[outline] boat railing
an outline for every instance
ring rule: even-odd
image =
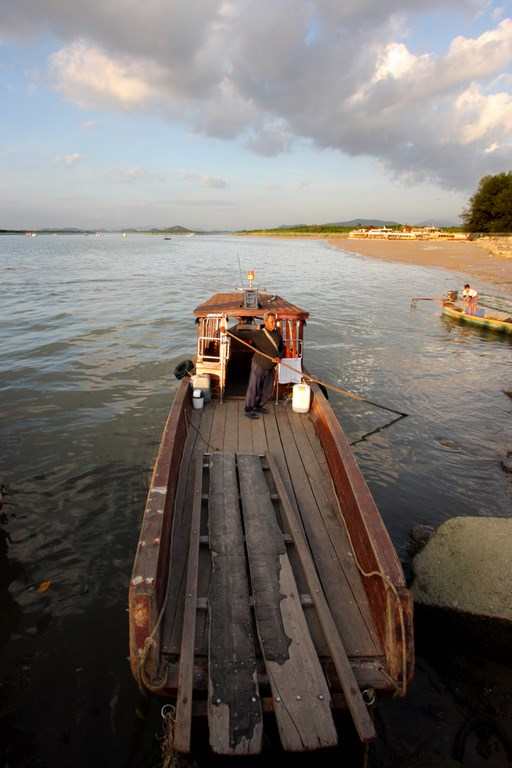
[[[217,377],[219,382],[220,397],[221,403],[223,398],[223,393],[225,388],[227,364],[230,354],[230,340],[226,333],[220,331],[215,335],[198,335],[197,348],[196,373],[201,374],[208,374]]]

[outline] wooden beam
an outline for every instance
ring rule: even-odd
[[[215,753],[228,755],[250,755],[260,753],[262,744],[263,720],[257,678],[257,669],[253,623],[249,601],[249,588],[234,454],[215,453],[210,456],[209,525],[211,561],[212,566],[208,604],[209,610],[209,651],[208,712],[210,745]]]
[[[317,611],[321,626],[335,666],[337,674],[357,731],[360,738],[364,743],[376,739],[376,732],[371,718],[364,702],[330,609],[324,594],[318,574],[301,524],[291,503],[273,457],[269,454],[267,461],[272,474],[277,491],[281,499],[283,513],[286,519],[291,534],[295,541],[296,549],[304,572],[308,587]]]
[[[177,751],[186,753],[190,752],[190,743],[193,691],[193,683],[197,606],[199,545],[202,498],[203,462],[203,457],[200,453],[195,459],[190,537],[188,556],[185,601],[179,669],[174,745]]]
[[[237,459],[243,512],[258,635],[274,699],[274,709],[283,748],[290,751],[303,751],[332,746],[337,743],[337,734],[332,715],[329,689],[309,631],[308,625],[301,606],[297,587],[281,531],[277,523],[274,509],[259,456],[238,454]]]

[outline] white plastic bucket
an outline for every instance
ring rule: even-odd
[[[203,408],[204,404],[204,400],[203,391],[200,389],[194,389],[192,395],[192,400],[193,408],[198,410]]]
[[[308,413],[310,408],[311,390],[310,386],[307,384],[302,383],[293,385],[292,404],[292,408],[294,412],[301,413]]]
[[[211,393],[210,376],[207,374],[196,374],[191,377],[192,388],[202,390],[205,403],[211,401]]]

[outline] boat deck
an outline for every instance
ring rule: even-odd
[[[360,574],[355,563],[345,528],[340,518],[324,453],[309,415],[300,415],[292,412],[290,404],[267,404],[268,413],[256,420],[247,419],[244,414],[244,400],[232,398],[221,404],[217,401],[209,402],[204,409],[191,412],[191,425],[184,450],[177,491],[171,544],[169,582],[167,605],[163,620],[162,649],[171,664],[179,659],[181,647],[191,520],[190,512],[194,491],[194,468],[198,457],[205,457],[204,472],[208,476],[208,454],[271,456],[291,502],[299,514],[330,610],[347,654],[352,661],[358,658],[363,662],[359,677],[364,675],[364,660],[378,661],[383,655]],[[212,534],[208,518],[210,507],[208,489],[212,480],[205,476],[201,489],[202,500],[198,568],[197,620],[196,624],[195,657],[209,657],[208,627],[208,602],[211,586],[211,557],[208,544]],[[311,636],[319,657],[330,657],[309,593],[295,547],[286,546]],[[285,523],[280,517],[277,504],[277,518],[287,545],[293,544]],[[275,488],[270,487],[270,497],[276,500]]]

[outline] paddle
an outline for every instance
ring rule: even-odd
[[[442,296],[444,297],[414,297],[411,299],[411,303],[410,305],[411,309],[416,306],[416,302],[421,301],[446,301],[448,297]]]

